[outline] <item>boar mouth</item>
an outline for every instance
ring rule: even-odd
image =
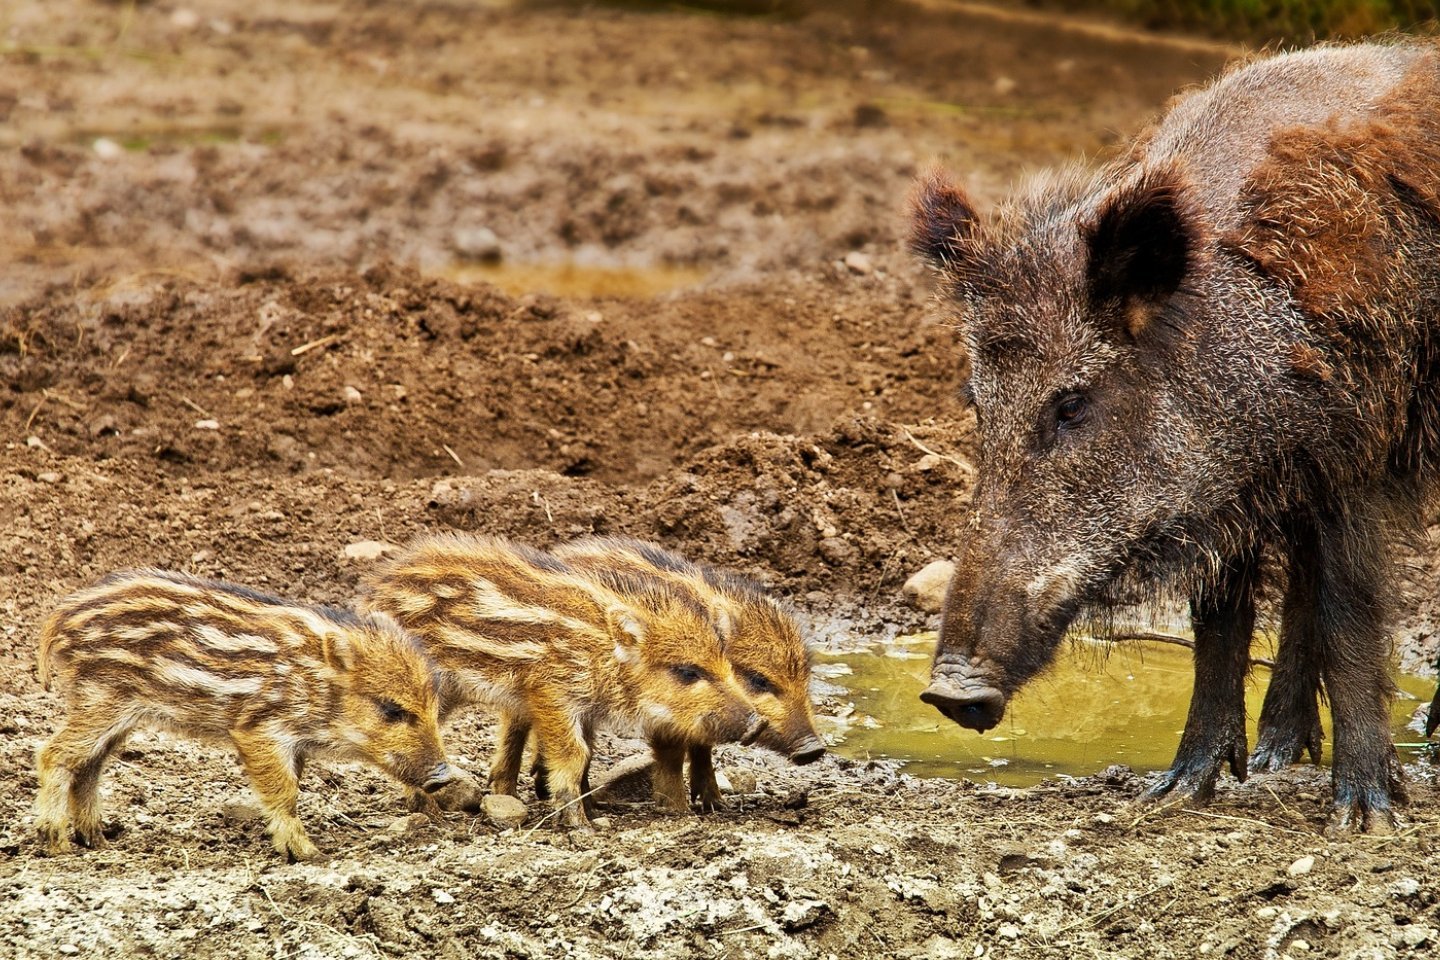
[[[764,733],[768,726],[768,722],[765,718],[755,715],[750,725],[742,736],[739,742],[745,746],[751,746]]]
[[[930,684],[920,695],[920,700],[934,707],[946,717],[961,726],[983,732],[997,725],[1005,713],[1006,695],[998,689],[981,681],[957,681],[949,677],[939,676],[934,678]]]

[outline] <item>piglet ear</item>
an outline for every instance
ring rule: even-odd
[[[914,253],[935,267],[944,269],[964,260],[967,254],[965,242],[973,236],[977,223],[975,211],[964,191],[937,165],[931,168],[918,179],[912,191],[909,204],[911,220],[910,247]]]
[[[324,660],[331,668],[340,673],[348,673],[354,669],[354,652],[350,639],[342,633],[326,633],[322,639],[322,648]]]
[[[624,606],[616,605],[611,607],[606,611],[607,624],[611,637],[619,647],[630,647],[642,643],[645,638],[645,630],[642,623],[632,610]]]
[[[1182,179],[1171,169],[1150,174],[1117,190],[1102,202],[1093,221],[1081,229],[1088,249],[1088,280],[1091,303],[1098,309],[1119,309],[1119,324],[1132,339],[1139,336],[1167,300],[1178,290],[1193,267],[1199,244],[1197,219],[1190,206]]]

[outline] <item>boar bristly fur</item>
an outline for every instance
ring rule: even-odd
[[[1440,452],[1440,47],[1430,41],[1324,47],[1257,60],[1184,97],[1123,156],[1092,175],[1071,170],[1041,180],[993,217],[980,218],[963,191],[936,170],[916,187],[912,246],[939,270],[943,300],[955,309],[972,365],[969,385],[980,427],[980,467],[967,546],[948,594],[930,686],[922,697],[959,724],[983,730],[998,723],[1013,692],[1046,666],[1071,622],[1126,599],[1177,589],[1189,596],[1196,639],[1196,687],[1175,763],[1148,795],[1204,800],[1226,764],[1241,779],[1247,773],[1243,681],[1266,558],[1279,558],[1284,582],[1278,661],[1249,769],[1275,769],[1320,750],[1317,694],[1329,698],[1335,731],[1333,830],[1389,828],[1403,792],[1388,729],[1388,613],[1394,537],[1412,530],[1435,485]]]
[[[162,571],[142,570],[117,573],[63,601],[42,626],[38,671],[47,688],[59,686],[67,705],[64,725],[38,752],[37,832],[52,854],[70,850],[72,836],[89,848],[103,845],[99,783],[103,766],[136,727],[156,728],[196,739],[230,743],[237,750],[266,815],[275,849],[299,861],[319,855],[296,816],[299,778],[306,758],[317,755],[366,761],[411,787],[434,792],[453,779],[440,744],[437,670],[416,641],[386,616],[361,617],[347,611],[296,605],[240,587]]]
[[[491,788],[514,795],[526,733],[532,727],[549,768],[553,800],[568,825],[586,830],[590,826],[583,804],[592,733],[598,726],[618,723],[656,741],[714,743],[755,737],[764,727],[724,654],[720,631],[706,607],[653,577],[617,574],[602,578],[584,576],[553,556],[496,538],[451,534],[422,538],[385,565],[370,581],[369,605],[390,614],[421,637],[448,677],[442,687],[442,717],[465,703],[487,703],[501,712],[501,747],[491,768]]]
[[[551,553],[582,573],[603,578],[617,574],[652,577],[711,610],[713,619],[726,624],[724,652],[744,685],[749,700],[766,725],[754,742],[784,755],[801,765],[820,758],[825,748],[816,731],[809,692],[810,658],[796,621],[755,582],[736,573],[693,562],[649,542],[618,537],[593,537],[562,544]],[[720,808],[720,793],[713,766],[712,742],[679,743],[661,738],[651,742],[656,762],[653,781],[656,803],[673,810],[687,810],[682,768],[686,757],[690,758],[690,798],[707,811]],[[518,731],[508,746],[515,751],[523,748],[524,738]],[[543,771],[543,758],[538,758],[536,772]]]

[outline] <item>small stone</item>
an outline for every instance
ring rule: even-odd
[[[1258,909],[1256,912],[1257,919],[1264,920],[1270,920],[1277,916],[1279,911],[1276,907],[1271,906],[1267,906]]]
[[[1312,948],[1309,942],[1303,939],[1295,939],[1288,944],[1287,951],[1295,953],[1308,953]]]
[[[528,814],[528,807],[516,797],[499,794],[488,794],[482,802],[482,809],[486,817],[496,826],[502,829],[513,829],[523,824]]]
[[[700,344],[708,348],[715,348],[719,345],[717,340],[712,336],[705,336],[700,339]]]
[[[1393,895],[1398,898],[1406,898],[1415,896],[1420,891],[1420,883],[1416,879],[1409,877],[1402,877],[1393,884],[1391,888]]]
[[[925,454],[916,464],[916,469],[921,472],[928,472],[932,471],[938,467],[944,462],[944,458],[936,454]]]
[[[1287,868],[1288,875],[1295,877],[1301,876],[1309,873],[1313,868],[1315,862],[1315,858],[1308,855],[1298,859]]]
[[[194,428],[200,430],[218,430],[220,426],[218,421],[214,419],[203,419],[194,422]]]
[[[342,391],[344,400],[348,404],[360,403],[363,399],[363,395],[361,391],[355,387],[347,384]]]
[[[38,474],[36,479],[42,483],[54,485],[63,481],[64,477],[62,473],[47,471]]]
[[[823,901],[815,899],[797,899],[785,905],[781,917],[781,925],[789,933],[812,927],[832,911],[828,904]]]
[[[1015,940],[1019,938],[1021,933],[1019,927],[1013,924],[1006,923],[1000,926],[997,931],[997,935],[1002,938],[1011,940]]]
[[[497,236],[491,229],[484,227],[461,227],[452,232],[451,243],[452,249],[461,257],[468,260],[491,263],[499,262],[502,258],[502,250]]]
[[[185,30],[193,29],[199,25],[201,21],[199,14],[192,10],[185,8],[177,8],[170,14],[170,23],[178,29]]]
[[[608,816],[600,816],[592,819],[591,824],[595,829],[601,831],[608,830],[613,827],[614,823],[613,819]]]
[[[60,953],[68,956],[78,954],[79,948],[75,945],[71,943],[64,943],[59,946],[58,950]]]
[[[838,537],[831,536],[823,539],[819,542],[817,549],[822,558],[832,564],[842,564],[854,555],[854,548],[844,540]]]
[[[851,251],[844,256],[843,263],[853,273],[860,275],[867,275],[873,272],[874,267],[870,258],[865,254],[858,251]]]
[[[1403,928],[1400,933],[1401,940],[1409,948],[1416,949],[1432,941],[1437,935],[1437,931],[1430,927],[1419,924],[1413,924]]]
[[[1007,95],[1015,91],[1018,85],[1014,79],[1007,76],[998,76],[993,84],[993,88],[996,94],[1003,96]]]
[[[1101,812],[1094,817],[1095,822],[1099,824],[1106,825],[1114,823],[1115,817],[1110,814]]]
[[[943,607],[946,591],[955,571],[955,564],[947,560],[935,560],[911,576],[902,587],[902,593],[912,606],[929,613],[939,612]]]
[[[755,773],[749,770],[742,770],[730,768],[724,771],[729,782],[729,791],[741,795],[747,795],[756,793],[758,789],[758,779]],[[722,790],[726,789],[722,785]]]
[[[363,540],[350,543],[343,548],[342,553],[344,559],[351,562],[373,562],[391,553],[397,552],[400,548],[396,545],[385,542],[372,540]]]
[[[455,897],[445,890],[437,888],[432,888],[431,893],[432,898],[437,904],[444,905],[453,904],[455,901]]]
[[[409,836],[429,827],[432,821],[425,813],[412,813],[396,818],[386,829],[387,833],[399,837]]]
[[[201,549],[192,554],[190,559],[193,564],[199,564],[207,562],[215,557],[214,551],[207,549]]]
[[[123,146],[110,138],[102,137],[93,141],[92,148],[98,158],[105,160],[111,160],[119,158],[125,152]]]

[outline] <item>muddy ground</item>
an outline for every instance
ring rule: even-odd
[[[929,560],[953,555],[972,473],[973,425],[953,398],[961,363],[952,334],[927,307],[928,281],[901,250],[903,195],[920,164],[937,155],[988,198],[1025,171],[1099,153],[1135,129],[1176,89],[1213,73],[1227,50],[930,0],[914,3],[718,4],[709,9],[385,0],[351,3],[11,0],[0,13],[0,774],[0,951],[15,957],[959,957],[1426,956],[1440,946],[1440,803],[1431,766],[1413,766],[1408,827],[1394,837],[1326,840],[1326,772],[1308,766],[1241,786],[1227,780],[1211,807],[1157,818],[1131,806],[1140,782],[1125,770],[1018,791],[898,775],[893,764],[833,758],[803,769],[736,747],[718,753],[734,790],[725,813],[681,818],[617,800],[594,837],[552,830],[538,801],[517,831],[456,814],[439,826],[407,819],[390,784],[361,767],[313,764],[300,813],[332,861],[286,866],[271,853],[236,763],[222,750],[138,736],[111,770],[106,798],[116,833],[108,850],[53,860],[31,842],[32,751],[55,726],[58,700],[36,683],[36,622],[58,596],[117,566],[149,564],[238,580],[309,601],[346,602],[364,568],[344,547],[451,527],[501,533],[543,545],[593,531],[639,535],[761,578],[798,609],[816,643],[836,649],[934,625],[900,601],[900,583]],[[1400,653],[1411,670],[1433,665],[1439,560],[1423,545],[1409,553]],[[477,712],[454,725],[452,754],[479,767],[491,749],[491,723]],[[601,767],[643,750],[634,740],[603,740]]]

